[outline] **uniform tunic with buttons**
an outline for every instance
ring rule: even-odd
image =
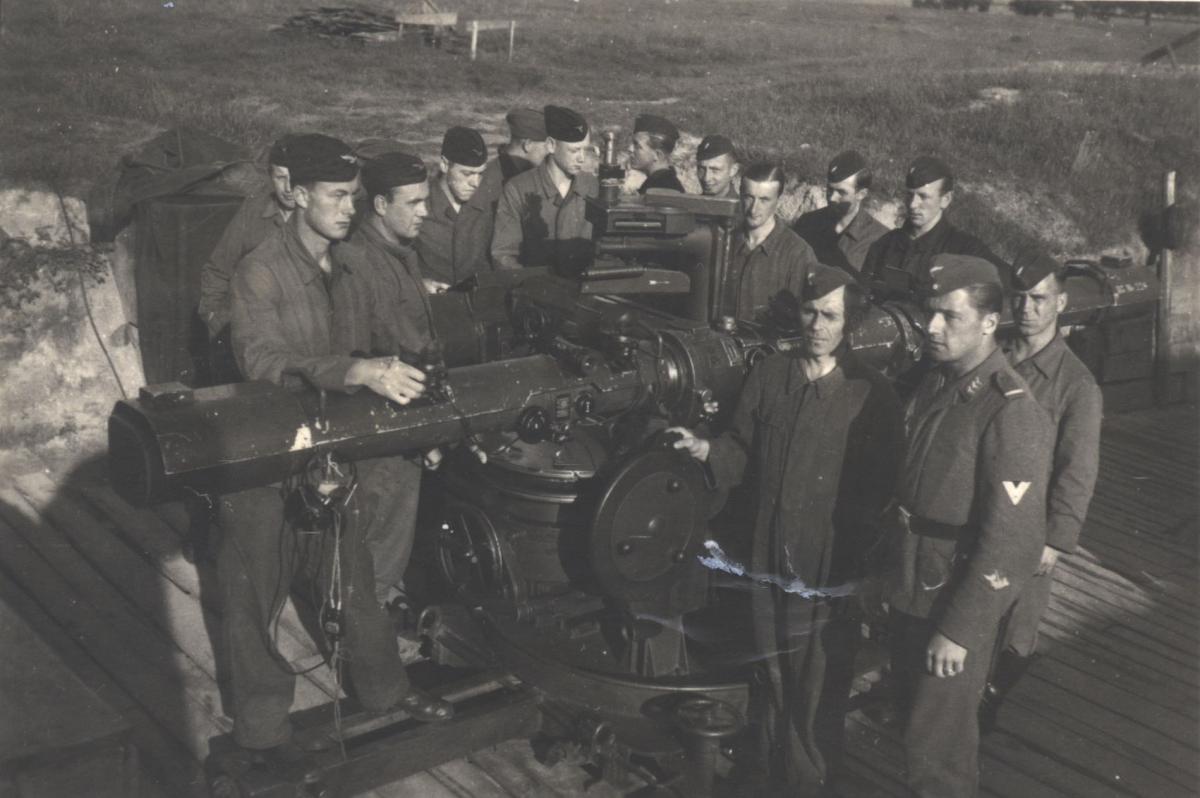
[[[497,157],[487,164],[475,193],[460,209],[456,225],[455,253],[458,263],[475,265],[470,273],[493,267],[491,248],[496,214],[505,183],[516,175],[534,168],[534,163],[524,158],[507,154],[501,149]]]
[[[767,312],[770,300],[785,288],[798,297],[810,269],[817,261],[810,246],[776,217],[773,228],[766,238],[753,248],[749,247],[744,229],[736,233],[722,296],[722,311],[741,319],[758,321]]]
[[[799,359],[785,352],[768,358],[751,371],[728,432],[713,440],[708,461],[720,488],[743,482],[756,487],[754,523],[743,532],[751,537],[751,569],[756,573],[801,580],[808,587],[844,586],[864,576],[864,557],[878,537],[879,518],[894,489],[904,442],[899,401],[887,380],[843,349],[832,372],[812,382],[805,377]],[[756,642],[765,659],[769,684],[763,703],[763,749],[775,777],[793,785],[813,787],[827,782],[837,769],[841,751],[842,728],[858,631],[847,599],[819,599],[760,585],[752,596]]]
[[[1070,350],[1061,335],[1056,335],[1052,341],[1035,354],[1014,365],[1015,371],[1025,379],[1038,402],[1049,414],[1055,431],[1053,461],[1047,504],[1046,544],[1066,554],[1075,550],[1087,513],[1098,473],[1102,410],[1102,395],[1090,371]],[[1048,602],[1053,573],[1045,575],[1033,575],[1021,594],[1007,629],[1006,646],[1021,656],[1031,656],[1036,650],[1038,625]]]
[[[832,205],[801,215],[793,225],[793,230],[812,247],[817,260],[825,265],[834,266],[856,273],[861,271],[868,252],[873,243],[890,231],[864,209],[860,209],[848,225],[839,233],[835,228],[841,217]]]
[[[479,215],[485,206],[468,202],[456,209],[440,179],[430,181],[429,213],[423,223],[415,245],[420,261],[421,270],[425,277],[454,286],[479,271],[490,269],[489,249],[492,230],[490,223],[483,225]]]
[[[889,231],[874,242],[867,253],[862,266],[862,273],[866,279],[882,279],[884,268],[896,269],[908,274],[916,287],[927,284],[930,278],[929,271],[934,256],[941,254],[958,254],[979,257],[996,265],[1003,280],[1007,280],[1009,266],[976,237],[956,227],[943,215],[931,230],[914,239],[908,226]]]
[[[907,718],[905,741],[908,786],[921,798],[969,798],[977,794],[979,733],[977,714],[1000,624],[1036,567],[1045,538],[1046,498],[1053,438],[1051,421],[997,348],[976,368],[959,378],[938,367],[926,374],[905,408],[907,451],[897,496],[901,509],[888,595],[893,617],[891,663],[897,704]],[[926,670],[927,646],[937,631],[967,651],[961,673],[941,679]]]
[[[496,268],[538,267],[581,268],[590,263],[592,248],[592,225],[586,218],[586,198],[599,196],[599,184],[595,174],[581,173],[575,176],[566,195],[560,195],[551,176],[550,165],[552,158],[548,156],[539,166],[514,177],[505,184],[497,209],[491,251]]]

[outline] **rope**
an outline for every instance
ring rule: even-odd
[[[127,399],[129,395],[125,387],[108,349],[104,342],[94,317],[82,271],[76,272],[87,317],[96,340],[106,360],[123,398]],[[65,200],[56,187],[55,192],[58,201],[60,212],[67,228],[69,240],[73,246],[77,244],[75,237],[75,227],[65,207]]]

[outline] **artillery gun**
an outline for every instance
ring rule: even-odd
[[[240,490],[304,475],[315,458],[359,459],[399,454],[474,437],[489,455],[487,463],[453,457],[428,485],[420,573],[431,573],[413,620],[446,682],[435,691],[457,704],[457,717],[446,725],[420,726],[402,713],[379,717],[352,714],[339,724],[317,725],[304,733],[336,735],[341,750],[316,754],[301,775],[265,772],[214,744],[210,782],[218,795],[271,796],[352,794],[512,737],[534,737],[545,761],[571,757],[590,763],[601,777],[619,785],[642,784],[649,794],[704,797],[725,765],[722,744],[742,728],[749,704],[751,651],[729,636],[731,602],[714,588],[703,559],[710,521],[725,499],[708,484],[704,468],[671,447],[662,430],[671,424],[721,426],[754,362],[797,343],[784,319],[736,320],[721,297],[731,252],[735,201],[652,191],[642,200],[619,197],[612,179],[588,208],[594,231],[590,262],[570,274],[533,269],[486,273],[433,300],[440,350],[426,396],[402,408],[366,391],[348,395],[255,382],[191,390],[177,384],[146,386],[138,398],[118,402],[109,421],[110,469],[116,491],[134,506]],[[1095,323],[1104,313],[1157,301],[1157,282],[1151,269],[1077,263],[1067,282],[1071,323]],[[869,360],[895,375],[911,367],[922,347],[922,314],[910,298],[880,289],[881,297],[849,343]]]

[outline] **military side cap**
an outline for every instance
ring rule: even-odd
[[[932,156],[920,156],[912,162],[906,175],[905,186],[910,189],[915,189],[928,184],[937,180],[953,181],[953,175],[949,166],[941,160]]]
[[[640,114],[635,118],[634,127],[634,133],[644,132],[663,136],[673,140],[678,140],[679,132],[676,126],[664,117],[651,114]]]
[[[427,166],[418,157],[409,153],[392,151],[384,153],[365,163],[362,174],[364,187],[369,197],[387,194],[394,188],[407,185],[422,183],[428,178]]]
[[[521,139],[542,140],[547,137],[545,114],[541,111],[530,108],[514,108],[505,117],[510,130],[511,139]]]
[[[839,288],[856,282],[854,277],[843,269],[818,263],[810,267],[808,275],[801,292],[801,301],[810,301],[822,298]]]
[[[393,139],[379,138],[368,138],[358,143],[355,149],[355,153],[364,164],[365,170],[365,162],[377,158],[385,153],[406,151],[407,145]]]
[[[292,142],[297,136],[289,134],[281,137],[273,143],[268,153],[267,163],[270,165],[287,167],[289,149]]]
[[[487,148],[481,135],[478,131],[460,126],[448,128],[443,139],[441,154],[453,163],[469,167],[476,167],[483,166],[487,160]]]
[[[1000,275],[996,266],[985,259],[973,256],[944,253],[934,256],[929,270],[930,280],[926,287],[928,293],[934,296],[941,296],[961,288],[974,285],[991,284],[1002,286]]]
[[[359,162],[348,144],[338,139],[320,134],[304,134],[291,138],[287,147],[288,167],[292,184],[301,185],[316,182],[347,182],[353,180],[359,173]]]
[[[557,140],[569,143],[581,142],[587,137],[589,130],[586,120],[573,110],[564,107],[552,105],[548,105],[543,108],[547,135]]]
[[[828,166],[827,183],[840,183],[867,168],[866,160],[857,151],[849,150],[840,153],[833,158]]]
[[[696,152],[696,158],[698,162],[712,159],[724,155],[735,155],[734,145],[730,139],[722,135],[708,135],[700,143]]]
[[[1030,291],[1049,275],[1055,273],[1059,268],[1058,262],[1039,248],[1031,248],[1018,254],[1012,263],[1013,289],[1020,291]]]

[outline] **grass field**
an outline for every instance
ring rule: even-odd
[[[293,0],[175,0],[173,9],[156,0],[6,0],[6,33],[0,51],[0,176],[7,182],[44,181],[81,196],[110,184],[117,159],[162,128],[192,125],[257,151],[284,130],[321,130],[354,140],[382,135],[406,141],[431,158],[445,126],[466,122],[499,139],[504,111],[513,105],[555,102],[575,106],[600,126],[628,126],[636,112],[656,108],[696,135],[725,131],[754,153],[782,158],[799,177],[819,182],[827,158],[844,147],[858,147],[876,164],[881,195],[897,192],[905,163],[918,152],[938,152],[955,166],[961,180],[956,219],[1006,252],[1032,234],[1060,253],[1092,253],[1136,241],[1136,215],[1154,206],[1163,170],[1179,170],[1181,197],[1194,199],[1200,156],[1200,79],[1194,45],[1180,67],[1136,68],[1137,58],[1189,30],[1179,23],[1019,18],[997,3],[989,14],[916,10],[909,7],[767,0],[511,0],[443,2],[467,17],[518,19],[517,58],[507,64],[495,41],[472,64],[458,46],[435,51],[417,43],[365,45],[268,33],[267,28],[310,3]],[[980,101],[981,90],[1012,89],[1011,101]],[[1087,132],[1092,131],[1089,155],[1073,168]]]

